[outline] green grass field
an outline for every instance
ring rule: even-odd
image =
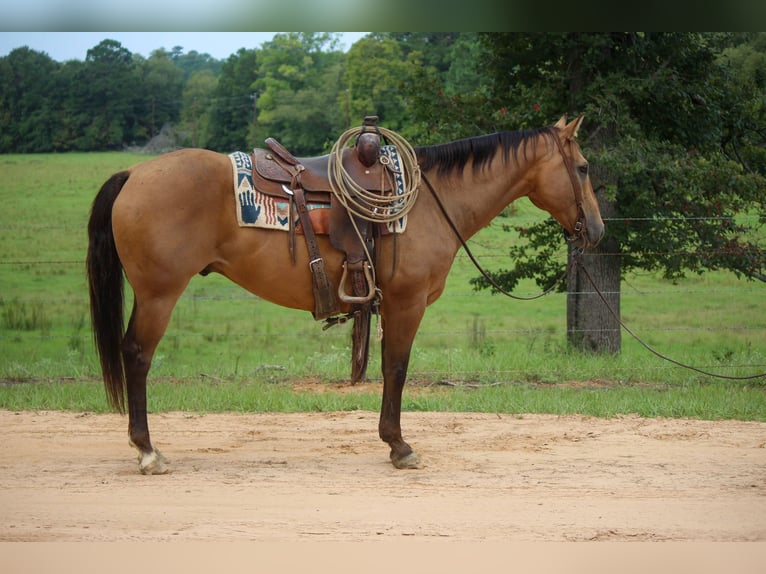
[[[622,412],[663,413],[668,416],[699,416],[700,406],[682,407],[678,405],[706,388],[711,394],[700,398],[710,417],[766,419],[765,381],[746,383],[717,381],[660,360],[623,334],[623,352],[615,357],[576,354],[566,347],[566,296],[558,293],[533,302],[520,302],[473,290],[468,280],[478,274],[462,252],[456,260],[444,295],[428,311],[414,345],[409,378],[419,391],[406,400],[412,409],[562,412],[586,410],[592,414]],[[20,398],[27,397],[29,409],[47,403],[38,393],[59,397],[61,408],[97,409],[95,402],[105,403],[90,332],[84,264],[87,222],[91,201],[108,175],[148,157],[119,153],[0,156],[0,364],[0,408],[24,408]],[[289,400],[286,395],[298,395],[288,383],[308,378],[331,382],[349,377],[349,326],[337,326],[325,332],[309,313],[280,308],[252,296],[220,276],[195,277],[175,310],[170,327],[157,352],[150,375],[156,410],[178,408],[224,410],[283,408],[317,410],[315,393]],[[766,314],[763,310],[764,285],[715,271],[673,284],[648,273],[628,276],[622,286],[622,318],[656,349],[684,362],[729,376],[766,372]],[[472,249],[489,269],[508,266],[505,249],[515,238],[502,230],[502,219],[471,240]],[[337,408],[376,408],[379,400],[376,384],[373,391],[338,399]],[[545,216],[523,200],[509,216],[514,223]],[[379,383],[379,344],[373,343],[368,376]],[[539,291],[530,281],[519,286],[519,294]],[[659,395],[667,399],[674,392],[673,405],[656,406]],[[644,394],[643,406],[629,406]],[[69,403],[77,394],[87,398]]]

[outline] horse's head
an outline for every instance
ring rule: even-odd
[[[541,161],[536,184],[528,196],[536,206],[549,212],[565,229],[570,242],[579,247],[593,247],[600,241],[604,233],[604,225],[590,179],[588,169],[588,163],[575,139],[583,119],[582,115],[568,124],[565,115],[554,125],[553,134],[555,149]]]

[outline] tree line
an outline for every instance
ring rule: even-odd
[[[580,137],[604,215],[620,224],[607,223],[607,237],[587,261],[615,308],[619,308],[619,280],[626,272],[639,269],[658,272],[670,280],[712,269],[726,269],[749,279],[766,280],[766,259],[760,227],[766,219],[766,34],[762,33],[371,33],[343,52],[336,36],[328,33],[283,33],[256,48],[243,48],[222,62],[195,51],[158,49],[146,58],[131,53],[114,40],[105,40],[87,52],[85,61],[55,62],[45,54],[21,47],[0,60],[0,153],[119,149],[146,145],[165,128],[172,128],[172,145],[203,147],[224,152],[260,146],[266,137],[275,137],[299,156],[325,153],[346,128],[360,124],[365,115],[379,115],[381,125],[398,132],[415,144],[430,144],[507,129],[525,129],[551,124],[564,113],[587,115]],[[563,272],[560,230],[551,221],[521,228],[508,227],[523,238],[509,253],[508,269],[495,272],[496,281],[512,290],[522,278],[534,278],[545,287]],[[571,342],[596,350],[619,350],[619,338],[586,323],[614,324],[593,298],[570,304]],[[584,278],[576,273],[569,280],[569,292],[588,291]],[[489,287],[483,279],[475,280],[476,288]]]
[[[389,129],[418,133],[412,129],[407,93],[422,66],[434,67],[451,85],[448,75],[467,63],[459,52],[461,35],[477,43],[476,34],[373,34],[357,42],[347,54],[340,50],[338,36],[330,33],[282,33],[258,47],[242,48],[225,60],[216,60],[207,54],[175,48],[154,50],[148,58],[132,53],[115,40],[106,39],[89,50],[84,61],[55,62],[45,53],[21,47],[0,59],[0,153],[22,153],[111,150],[145,145],[164,128],[172,128],[173,144],[227,151],[252,147],[271,135],[303,155],[325,152],[346,128],[360,124],[365,115],[377,114]]]

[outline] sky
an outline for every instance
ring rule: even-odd
[[[102,30],[133,31],[233,31],[292,30],[312,31],[321,30],[349,30],[370,29],[364,22],[374,22],[378,30],[389,28],[398,13],[403,11],[399,18],[408,18],[403,22],[411,22],[413,15],[413,0],[389,0],[401,9],[391,11],[391,5],[374,0],[249,0],[221,0],[192,2],[188,0],[6,0],[0,3],[0,31],[98,31]],[[428,0],[456,4],[462,0]],[[426,15],[432,10],[420,10]]]
[[[0,57],[5,56],[15,48],[26,46],[38,52],[45,52],[54,60],[61,62],[72,60],[85,60],[87,51],[106,39],[115,40],[132,53],[147,57],[156,49],[163,48],[169,51],[180,45],[185,53],[195,50],[200,53],[209,53],[214,59],[224,60],[242,48],[253,49],[272,39],[276,32],[177,32],[0,32]],[[366,32],[340,32],[341,48],[345,51],[357,40],[367,34]]]

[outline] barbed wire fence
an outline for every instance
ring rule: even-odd
[[[714,362],[698,365],[703,368],[716,368],[731,372],[763,372],[766,368],[766,311],[756,303],[755,311],[734,322],[706,319],[695,320],[693,324],[676,324],[646,325],[637,320],[635,328],[643,335],[663,338],[709,336],[721,341],[721,356]],[[522,326],[493,328],[486,327],[493,317],[481,317],[482,300],[492,297],[487,291],[475,291],[468,285],[452,284],[441,297],[446,300],[468,299],[475,309],[462,319],[462,326],[445,326],[425,321],[416,339],[427,348],[430,341],[456,340],[473,347],[497,341],[540,339],[566,341],[566,328],[564,311],[558,326],[526,324]],[[85,287],[81,296],[58,294],[43,287],[23,293],[0,294],[0,344],[7,345],[11,341],[34,345],[36,341],[49,340],[86,349],[92,339],[86,317],[75,330],[49,327],[29,328],[14,323],[13,309],[19,305],[77,308],[80,314],[87,313],[88,302]],[[696,282],[652,282],[651,287],[638,287],[630,278],[622,282],[620,294],[623,309],[630,309],[635,302],[682,297],[687,305],[703,307],[712,296],[723,297],[733,306],[743,303],[752,307],[766,292],[766,287],[762,282],[741,280],[727,287]],[[474,364],[464,369],[460,363],[462,356],[451,348],[439,350],[446,355],[443,368],[424,367],[411,370],[410,377],[444,381],[480,378],[509,380],[532,379],[548,380],[566,377],[559,366],[540,365],[531,376],[527,368],[496,368],[487,363],[487,372],[482,375]],[[181,342],[192,339],[221,342],[241,340],[257,341],[264,336],[291,346],[311,332],[313,321],[306,315],[306,330],[272,328],[263,333],[252,330],[233,331],[229,328],[208,327],[203,331],[192,328],[171,328],[173,338]],[[0,273],[34,273],[43,267],[82,269],[84,284],[84,259],[56,258],[54,250],[45,258],[17,258],[8,255],[0,261]],[[185,292],[178,305],[190,305],[258,301],[257,297],[232,284],[232,288],[216,292]],[[597,372],[589,374],[592,379],[614,379],[615,369],[629,380],[636,373],[656,371],[661,378],[663,372],[675,367],[658,361],[637,365],[621,364],[608,370],[609,374]],[[83,227],[74,225],[12,225],[0,225],[0,230],[19,232],[67,231],[84,233]],[[479,238],[471,241],[482,260],[508,266],[508,255],[483,245]],[[733,334],[749,348],[748,358],[731,350]],[[561,309],[565,309],[565,298],[573,293],[551,293],[548,298]],[[615,218],[611,220],[627,222],[662,219],[682,219],[674,218]],[[456,264],[470,265],[462,249],[457,255]],[[342,345],[346,334],[341,332],[332,342]],[[373,357],[370,376],[374,380],[378,377]],[[312,353],[312,341],[307,341],[303,346],[307,353]],[[566,247],[562,245],[561,258],[566,258]],[[316,338],[325,337],[317,327]],[[515,225],[525,222],[513,217]],[[564,347],[558,344],[553,351],[559,351]]]

